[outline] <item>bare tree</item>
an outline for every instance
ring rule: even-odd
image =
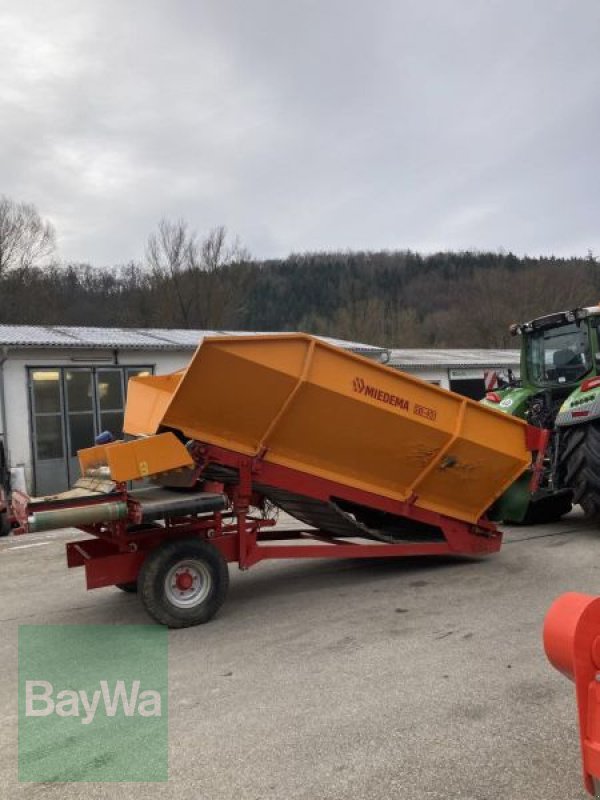
[[[193,269],[198,260],[198,247],[195,233],[189,231],[187,223],[182,219],[172,222],[163,218],[158,225],[158,231],[150,235],[146,250],[146,260],[155,277],[159,279],[167,278],[167,286],[172,289],[182,324],[186,327],[190,327],[190,314],[193,301],[193,297],[186,289],[186,273]]]
[[[237,236],[231,244],[227,240],[227,229],[223,226],[219,226],[210,230],[207,236],[202,242],[200,249],[201,261],[199,267],[208,272],[214,272],[223,266],[248,260],[250,258],[249,253],[246,249],[242,247]]]
[[[198,270],[195,275],[194,292],[196,303],[195,307],[197,323],[202,327],[220,329],[227,324],[227,320],[233,317],[242,300],[241,296],[242,288],[236,281],[224,280],[221,273],[224,267],[250,260],[250,256],[248,251],[240,245],[239,239],[235,238],[232,242],[228,241],[227,229],[223,226],[212,228],[202,242],[200,248],[200,262],[194,266]]]
[[[0,198],[0,278],[10,270],[39,266],[55,252],[55,232],[51,223],[42,219],[34,205],[26,203],[18,203],[3,195]]]
[[[205,328],[211,326],[220,327],[224,322],[229,308],[235,300],[231,287],[222,282],[218,273],[225,266],[246,260],[250,257],[237,239],[229,243],[226,228],[221,226],[211,230],[205,238],[199,241],[196,232],[189,229],[187,222],[181,219],[174,222],[164,219],[159,224],[157,232],[152,234],[149,238],[146,250],[146,261],[159,288],[163,313],[158,316],[172,324],[174,314],[183,327],[201,326]]]

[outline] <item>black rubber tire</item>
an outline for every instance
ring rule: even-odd
[[[0,537],[4,537],[8,536],[11,532],[11,524],[9,519],[7,513],[3,512],[0,515]]]
[[[574,489],[573,503],[581,505],[587,517],[595,519],[600,518],[600,421],[595,421],[565,428],[561,434],[561,446],[559,460],[560,485]]]
[[[137,582],[130,582],[132,583],[115,584],[116,588],[126,593],[137,593],[138,589]]]
[[[144,561],[138,577],[138,590],[142,603],[149,615],[158,622],[171,628],[182,628],[206,623],[215,615],[225,600],[229,583],[229,572],[227,563],[218,549],[209,543],[198,539],[184,539],[164,543],[149,554]],[[170,570],[178,563],[193,560],[201,561],[210,573],[211,583],[207,596],[198,603],[190,607],[181,608],[170,601],[165,590],[165,580]]]
[[[572,501],[568,498],[561,498],[560,502],[553,503],[549,502],[547,506],[537,506],[531,502],[523,520],[517,523],[510,523],[525,526],[543,524],[550,524],[559,521],[572,510]]]

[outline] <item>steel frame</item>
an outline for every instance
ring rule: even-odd
[[[198,537],[207,540],[220,551],[226,561],[238,563],[240,569],[245,570],[265,559],[401,557],[435,555],[486,555],[500,550],[502,534],[490,520],[482,519],[473,525],[418,508],[413,497],[407,502],[400,502],[292,469],[269,463],[261,456],[253,457],[212,445],[197,443],[192,448],[199,478],[210,463],[235,469],[236,481],[227,485],[211,483],[210,490],[226,492],[231,501],[231,510],[195,516],[170,517],[163,523],[131,529],[142,521],[140,505],[128,494],[126,484],[119,484],[110,496],[111,502],[122,500],[129,504],[128,519],[80,527],[93,538],[66,543],[67,567],[85,567],[87,589],[134,582],[147,554],[167,540]],[[275,487],[324,501],[335,498],[436,526],[445,540],[384,543],[366,539],[351,541],[312,529],[276,530],[276,520],[251,513],[251,508],[262,503],[256,492],[256,484]],[[69,501],[69,506],[85,506],[103,499]],[[47,506],[36,505],[36,509],[57,507],[50,502]],[[21,524],[26,523],[21,512]]]

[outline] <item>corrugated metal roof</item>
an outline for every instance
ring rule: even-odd
[[[257,335],[261,332],[146,328],[117,328],[49,326],[0,325],[0,346],[50,348],[98,348],[146,350],[194,350],[204,337],[222,335]],[[388,353],[386,349],[365,344],[326,337],[319,337],[324,341],[355,352],[376,357]]]
[[[519,366],[520,355],[518,350],[488,349],[424,349],[413,348],[409,349],[390,349],[390,359],[388,365],[400,368],[420,368],[435,367],[458,368],[499,367]]]
[[[46,326],[0,325],[0,346],[34,348],[76,348],[83,349],[98,348],[144,350],[194,350],[204,337],[223,335],[256,335],[276,332],[258,332],[223,330],[206,330],[143,328],[110,328],[71,326]],[[347,350],[377,358],[390,354],[388,365],[400,368],[424,368],[431,367],[466,368],[516,366],[519,362],[519,352],[515,350],[477,349],[423,349],[415,348],[387,350],[381,347],[329,337],[317,337],[324,341]]]

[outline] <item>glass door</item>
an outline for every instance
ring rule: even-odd
[[[124,377],[122,368],[103,368],[96,371],[96,387],[98,403],[99,427],[100,432],[110,431],[116,439],[122,438],[124,413],[123,414],[124,400]]]
[[[35,369],[30,374],[30,398],[32,413],[33,453],[34,459],[35,489],[36,495],[46,495],[62,491],[68,483],[67,462],[65,458],[66,447],[63,414],[63,395],[61,381],[61,373],[59,369]]]
[[[97,434],[94,409],[94,386],[92,369],[88,368],[64,369],[65,404],[68,458],[69,486],[73,484],[80,476],[80,470],[77,455],[78,450],[93,446]]]

